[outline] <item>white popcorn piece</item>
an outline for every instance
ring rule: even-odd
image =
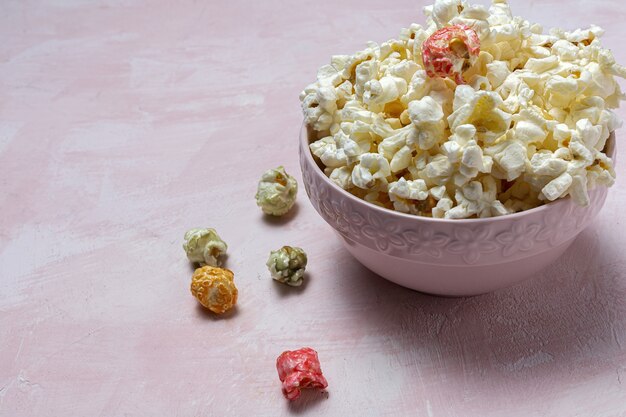
[[[557,157],[551,152],[546,150],[534,154],[530,161],[531,170],[532,174],[554,177],[558,176],[565,172],[568,166],[568,162],[562,159]]]
[[[398,99],[407,92],[407,83],[403,78],[391,76],[386,76],[378,80],[370,80],[364,84],[363,102],[366,103],[371,111],[379,112],[383,111],[385,104],[392,102]]]
[[[309,145],[311,152],[321,160],[324,165],[331,168],[345,166],[347,163],[347,157],[344,150],[338,147],[334,137],[331,136],[327,136]]]
[[[427,96],[419,100],[412,101],[409,105],[409,118],[415,127],[417,132],[414,142],[421,150],[428,150],[444,138],[444,114],[441,106],[431,96]]]
[[[572,183],[569,190],[569,194],[574,200],[577,204],[583,207],[589,205],[589,198],[587,186],[587,179],[585,175],[574,175],[572,178]]]
[[[556,55],[563,61],[574,61],[578,57],[579,51],[578,47],[572,43],[564,39],[559,39],[555,41],[551,48],[552,52]]]
[[[344,107],[340,111],[340,117],[342,122],[355,122],[359,121],[367,125],[375,123],[378,116],[379,115],[366,109],[362,103],[356,100],[350,100],[345,103]]]
[[[378,69],[379,65],[377,60],[369,60],[364,62],[363,62],[356,66],[356,74],[355,91],[358,98],[362,100],[365,92],[365,87],[366,83],[377,79],[378,75]]]
[[[338,86],[336,88],[336,92],[338,99],[337,101],[338,107],[341,102],[344,106],[348,100],[350,100],[353,93],[353,86],[350,81],[346,80]]]
[[[507,112],[511,114],[518,112],[522,109],[527,108],[535,96],[535,90],[532,89],[527,82],[534,85],[536,80],[529,77],[522,77],[518,72],[514,72],[506,78],[505,82],[498,88],[497,92],[504,98],[503,105]]]
[[[571,152],[578,164],[575,164],[576,168],[583,168],[589,166],[593,163],[594,159],[594,155],[582,142],[576,141],[570,141],[569,148]]]
[[[579,136],[586,147],[590,149],[596,147],[602,135],[602,127],[593,125],[587,118],[576,121],[575,131]]]
[[[454,168],[447,157],[444,155],[438,154],[440,155],[435,155],[423,170],[425,174],[423,177],[427,178],[435,184],[442,185],[446,183],[450,176],[452,176],[454,172]]]
[[[400,78],[404,79],[407,83],[407,90],[408,88],[408,83],[410,83],[414,75],[420,68],[418,64],[411,60],[407,60],[405,59],[397,64],[392,66],[388,69],[389,75]]]
[[[389,162],[382,155],[375,153],[366,153],[362,155],[361,154],[359,163],[355,166],[352,172],[352,180],[353,184],[362,189],[371,189],[382,185],[387,186],[387,179],[391,174]]]
[[[571,102],[575,99],[578,89],[578,83],[576,79],[569,77],[565,78],[558,75],[553,75],[546,83],[545,89],[548,103],[552,106],[557,107],[568,107]]]
[[[348,190],[354,186],[352,182],[352,168],[344,166],[344,167],[337,168],[333,169],[329,176],[332,181],[344,190]]]
[[[454,164],[459,163],[463,155],[463,147],[457,142],[453,140],[450,140],[441,145],[441,151],[443,155],[447,156],[450,163]]]
[[[436,200],[440,200],[446,196],[447,190],[445,186],[435,186],[437,187],[432,187],[429,191],[430,195],[432,195]]]
[[[415,133],[413,126],[408,126],[401,129],[397,130],[395,134],[386,138],[379,144],[378,149],[379,154],[383,155],[390,163],[390,168],[393,173],[401,171],[407,168],[410,164],[412,160],[413,154],[412,146],[408,146],[409,138],[412,137]]]
[[[548,123],[544,117],[538,112],[529,107],[522,110],[512,118],[515,122],[514,133],[514,137],[526,145],[541,144],[545,140],[548,135]]]
[[[320,85],[324,85],[329,86],[336,87],[344,81],[344,79],[336,68],[332,64],[328,64],[321,67],[318,71],[317,75],[317,79]]]
[[[459,174],[462,174],[465,178],[463,179],[459,178],[455,178],[455,183],[458,185],[463,185],[469,180],[475,178],[480,173],[489,173],[492,171],[493,163],[493,157],[483,154],[482,148],[477,145],[475,141],[471,141],[464,150],[459,169]]]
[[[432,210],[432,216],[435,218],[445,218],[447,212],[451,210],[454,205],[454,201],[449,198],[444,197],[438,201],[436,206]]]
[[[493,61],[487,65],[487,74],[486,76],[490,83],[493,89],[495,89],[501,86],[506,79],[511,73],[505,61]]]
[[[488,20],[489,18],[489,12],[483,5],[471,5],[466,3],[461,5],[461,11],[459,15],[449,20],[450,24],[462,24],[472,28],[477,34],[479,38],[484,39],[490,36],[490,29]]]
[[[549,201],[553,201],[560,197],[565,195],[566,192],[572,183],[573,180],[571,175],[566,172],[559,176],[548,183],[541,191],[542,195]]]
[[[528,160],[526,148],[520,140],[510,139],[502,142],[494,146],[485,149],[485,151],[488,155],[492,156],[495,164],[501,169],[504,174],[504,178],[508,181],[512,181],[519,177],[524,171]]]
[[[508,129],[511,121],[511,115],[502,110],[503,104],[502,99],[496,92],[482,91],[475,91],[469,86],[461,85],[456,88],[454,103],[454,111],[447,119],[451,130],[454,132],[457,127],[464,124],[471,124],[475,126],[479,135],[485,142],[491,142]]]
[[[425,7],[424,10],[425,14],[430,17],[437,26],[437,28],[441,28],[445,26],[455,17],[459,15],[461,6],[461,0],[442,0],[434,3],[434,5]]]
[[[405,213],[420,214],[420,209],[416,206],[416,202],[426,200],[429,196],[428,190],[424,180],[410,180],[408,181],[401,177],[400,180],[389,184],[389,188],[388,192],[390,200],[392,201],[395,209]]]
[[[529,58],[524,67],[527,70],[531,72],[540,74],[554,68],[558,65],[559,61],[558,57],[554,56],[550,56],[543,58]]]
[[[473,181],[456,190],[455,197],[459,204],[445,213],[444,218],[448,218],[452,219],[459,218],[466,218],[471,216],[484,217],[489,217],[507,214],[511,212],[501,202],[497,200],[497,186],[495,180],[491,177],[487,176],[478,181]]]
[[[401,98],[402,102],[406,105],[414,100],[418,100],[428,95],[432,87],[431,79],[427,75],[426,71],[422,69],[418,69],[413,75],[409,83],[407,93]]]
[[[334,121],[334,115],[337,110],[337,95],[333,86],[321,86],[306,94],[302,101],[302,105],[305,116],[305,122],[319,132],[329,129]]]

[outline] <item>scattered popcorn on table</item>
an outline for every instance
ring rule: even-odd
[[[230,270],[207,265],[203,267],[196,269],[192,277],[191,292],[203,306],[217,314],[221,314],[229,310],[237,303],[238,291],[234,283],[234,274]]]
[[[278,372],[279,378],[282,383],[282,387],[283,393],[288,400],[296,400],[301,394],[301,389],[313,388],[320,389],[324,389],[329,385],[322,374],[317,352],[310,348],[305,347],[297,350],[283,352],[277,359],[276,365]]]
[[[306,87],[300,96],[311,141],[310,151],[322,165],[327,176],[341,188],[374,204],[406,213],[439,218],[468,218],[498,216],[529,209],[566,196],[583,206],[589,203],[588,189],[598,186],[611,186],[615,179],[612,160],[604,153],[607,137],[622,124],[613,111],[624,97],[614,77],[626,77],[626,68],[616,63],[611,51],[602,48],[599,39],[603,32],[598,26],[567,32],[558,28],[545,33],[540,25],[513,16],[505,0],[493,0],[492,6],[472,5],[462,0],[439,0],[424,9],[427,18],[425,26],[414,24],[401,31],[399,38],[379,44],[370,42],[365,50],[349,55],[334,56],[317,74],[317,81]]]
[[[257,204],[266,214],[276,216],[281,216],[287,213],[291,209],[295,202],[298,188],[295,178],[286,173],[284,167],[280,166],[278,168],[268,170],[263,174],[259,183],[256,198]]]
[[[227,245],[220,237],[214,229],[210,228],[194,228],[186,232],[184,237],[185,241],[183,246],[188,258],[191,262],[195,262],[201,265],[220,266],[220,262],[219,257],[225,253],[227,249]]]
[[[301,248],[288,246],[283,246],[281,249],[272,251],[266,264],[274,280],[293,286],[300,286],[303,282],[304,274],[307,263],[307,255]]]

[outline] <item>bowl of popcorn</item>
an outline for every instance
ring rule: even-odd
[[[541,26],[513,16],[506,1],[495,0],[489,8],[455,0],[439,0],[424,9],[427,25],[412,24],[395,39],[379,44],[369,43],[367,48],[352,55],[333,56],[330,64],[318,69],[317,81],[306,87],[300,96],[305,119],[300,138],[300,161],[306,193],[322,218],[336,230],[350,253],[371,271],[402,286],[429,293],[454,296],[476,295],[509,286],[535,274],[557,259],[599,212],[614,181],[615,130],[622,124],[613,112],[623,97],[615,77],[626,77],[626,69],[616,63],[610,51],[600,46],[601,29],[596,26],[569,32],[555,28],[545,34]]]

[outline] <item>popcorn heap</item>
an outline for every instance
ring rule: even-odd
[[[612,186],[615,176],[612,161],[603,151],[609,134],[621,124],[612,111],[623,97],[614,76],[626,77],[626,68],[616,64],[610,51],[602,48],[598,39],[603,30],[596,26],[571,32],[555,29],[544,35],[541,26],[513,16],[505,0],[495,0],[489,9],[457,0],[437,0],[433,6],[426,7],[427,27],[414,24],[402,31],[398,40],[391,40],[380,45],[369,43],[367,49],[350,56],[336,56],[318,71],[317,81],[305,88],[300,97],[312,142],[309,147],[332,181],[347,191],[374,204],[407,213],[450,219],[497,216],[532,208],[569,195],[580,205],[589,204],[588,189],[597,185]]]

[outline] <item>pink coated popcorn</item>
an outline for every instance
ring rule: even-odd
[[[425,69],[429,77],[450,77],[454,79],[457,84],[466,84],[461,74],[472,65],[480,51],[480,41],[475,31],[467,26],[461,24],[457,24],[439,29],[430,36],[422,45],[422,57]]]
[[[280,379],[282,383],[283,392],[286,398],[293,401],[299,397],[303,388],[312,388],[323,389],[327,387],[328,383],[322,374],[317,353],[315,350],[306,347],[292,351],[285,351],[278,357],[276,365]]]

